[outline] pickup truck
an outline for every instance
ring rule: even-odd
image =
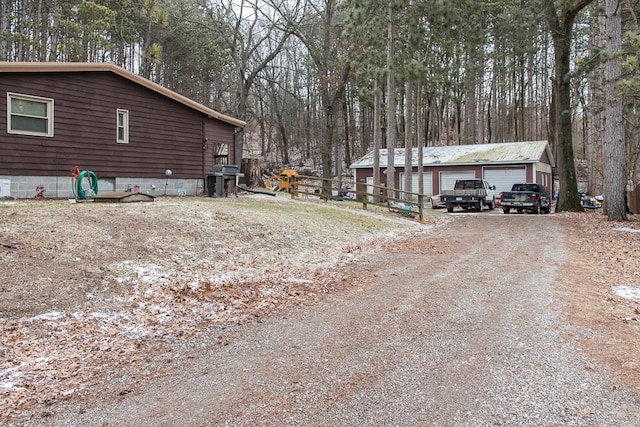
[[[484,206],[488,206],[491,211],[495,206],[495,186],[490,186],[485,179],[466,179],[464,180],[457,180],[453,190],[443,190],[441,193],[441,198],[445,203],[448,212],[453,212],[455,205],[464,209],[474,209],[481,212]]]
[[[521,213],[525,210],[530,211],[535,214],[542,213],[550,213],[551,207],[551,200],[548,193],[541,184],[533,183],[517,183],[512,186],[511,191],[500,193],[500,204],[505,214],[509,214],[512,209],[516,209],[517,212]]]

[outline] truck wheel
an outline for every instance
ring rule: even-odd
[[[509,214],[510,212],[510,208],[508,207],[503,207],[503,210],[504,214]]]
[[[532,212],[534,213],[532,214],[539,214],[540,210],[540,205],[538,202],[534,207]]]
[[[449,211],[449,213],[453,212],[453,205],[451,204],[447,204],[446,207],[448,213]]]
[[[495,208],[495,203],[493,202],[491,202],[488,204],[489,210],[494,210]]]

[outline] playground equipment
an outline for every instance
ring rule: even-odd
[[[291,193],[290,192],[296,188],[297,184],[298,176],[298,171],[291,169],[285,169],[280,173],[279,180],[279,190]]]
[[[85,170],[81,171],[77,165],[72,172],[72,187],[76,200],[85,200],[93,198],[98,192],[98,177],[93,171]],[[85,190],[84,182],[85,178],[88,182],[89,188]]]

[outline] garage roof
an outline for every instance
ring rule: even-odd
[[[546,152],[552,166],[554,161],[547,141],[530,141],[528,142],[495,143],[485,144],[427,147],[423,148],[423,165],[428,166],[434,166],[490,164],[538,163]],[[373,150],[350,166],[354,169],[373,167]],[[404,166],[405,148],[397,148],[395,151],[394,166]],[[387,167],[388,149],[380,149],[380,167]],[[412,148],[412,165],[417,166],[417,148]]]

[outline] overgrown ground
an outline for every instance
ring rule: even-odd
[[[565,213],[560,215],[568,230],[568,246],[570,259],[561,275],[559,289],[565,291],[564,298],[569,305],[572,322],[585,327],[585,333],[581,338],[585,349],[592,357],[613,367],[630,384],[640,390],[640,220],[637,215],[630,215],[628,222],[609,222],[600,211],[581,213]]]
[[[86,203],[71,204],[66,201],[25,201],[0,203],[0,258],[2,277],[0,284],[0,411],[6,418],[36,405],[68,399],[99,383],[110,373],[134,365],[173,340],[232,323],[258,318],[285,304],[310,304],[341,283],[342,271],[349,268],[378,241],[425,229],[424,225],[394,216],[380,216],[339,205],[294,202],[286,195],[277,198],[262,196],[217,199],[167,198],[150,203],[120,204]]]
[[[0,424],[37,407],[45,417],[47,404],[92,393],[101,384],[129,370],[142,379],[153,372],[139,372],[152,353],[167,352],[185,337],[219,330],[229,324],[258,319],[284,306],[310,304],[340,288],[353,285],[360,260],[383,243],[413,238],[429,239],[429,228],[456,218],[440,211],[424,224],[405,219],[396,214],[364,212],[344,203],[329,204],[295,201],[281,197],[254,196],[221,199],[161,198],[152,203],[123,204],[71,203],[64,201],[29,201],[0,203],[0,328]],[[582,340],[588,353],[611,366],[632,384],[640,384],[640,329],[637,322],[639,302],[617,296],[611,287],[640,288],[640,225],[635,219],[627,223],[609,223],[600,213],[589,213],[532,217],[532,221],[556,217],[566,226],[568,260],[564,266],[558,288],[569,306],[572,320],[586,329]],[[481,215],[503,215],[497,211]]]

